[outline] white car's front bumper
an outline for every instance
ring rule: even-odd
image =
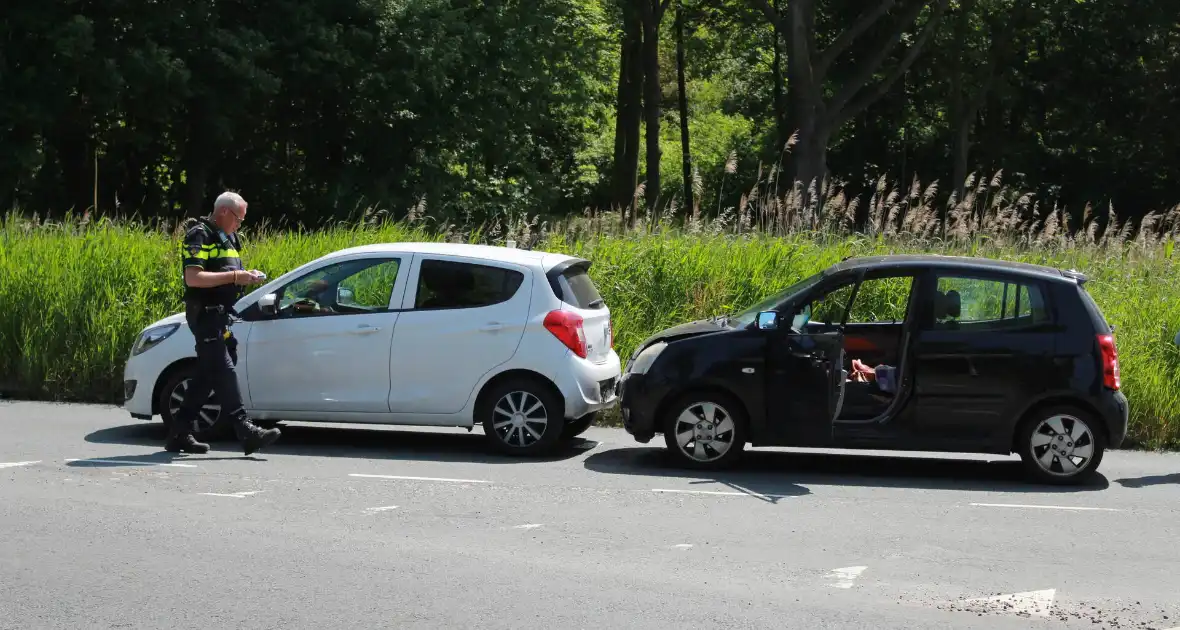
[[[180,359],[196,356],[192,336],[187,326],[183,324],[183,315],[175,315],[153,324],[149,329],[172,323],[181,323],[177,330],[161,342],[137,355],[129,356],[124,368],[124,398],[123,407],[131,416],[139,419],[150,420],[158,410],[153,410],[155,389],[166,369]]]

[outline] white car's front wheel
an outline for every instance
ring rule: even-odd
[[[517,378],[496,385],[483,396],[477,412],[487,438],[495,449],[506,454],[533,456],[550,453],[562,437],[564,425],[563,406],[560,399],[549,388],[533,379]]]
[[[195,366],[186,366],[172,373],[159,390],[158,408],[166,428],[170,429],[179,411],[185,400],[195,374]],[[194,435],[198,440],[214,440],[224,438],[232,434],[227,422],[220,422],[222,415],[220,406],[216,398],[215,391],[211,390],[209,397],[201,407],[195,420],[196,428]]]

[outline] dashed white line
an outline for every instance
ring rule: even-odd
[[[1064,506],[1048,505],[1026,504],[977,503],[971,503],[972,506],[987,507],[1021,508],[1034,509],[1045,509],[1075,511],[1102,511],[1119,512],[1124,511],[1120,509],[1097,507]]]
[[[693,546],[692,544],[682,543],[681,544],[677,544],[672,546],[672,548],[676,549],[680,549],[684,550],[692,548]]]
[[[542,524],[525,524],[519,525],[514,527],[514,529],[533,529],[542,527]]]
[[[396,509],[400,506],[392,505],[391,506],[387,506],[366,508],[366,512],[373,513],[381,512]]]
[[[448,482],[459,483],[491,483],[491,481],[485,480],[442,478],[407,476],[368,474],[349,473],[349,477],[374,478],[388,479],[409,480]]]
[[[1007,594],[989,597],[968,599],[962,603],[968,607],[968,612],[1003,612],[1042,617],[1047,617],[1051,613],[1055,596],[1055,589]]]
[[[104,464],[115,464],[131,466],[162,466],[173,467],[196,468],[198,466],[191,464],[172,463],[139,461],[131,460],[99,459],[85,459],[71,458],[64,461],[68,463],[73,462]]]
[[[692,490],[666,489],[661,489],[657,488],[652,490],[652,492],[663,493],[676,493],[691,494],[712,495],[735,496],[747,496],[747,493],[737,492],[714,491]]]
[[[5,468],[25,466],[36,464],[42,460],[37,460],[35,461],[11,462],[4,463],[0,463],[0,469]]]
[[[665,489],[655,488],[650,491],[660,493],[668,493],[691,494],[721,496],[734,496],[758,498],[789,498],[789,495],[766,494],[755,492],[739,492],[717,491],[694,490],[674,489]]]
[[[852,587],[857,577],[867,569],[866,565],[850,567],[838,568],[831,571],[828,576],[833,582],[832,586],[836,588],[847,589]]]
[[[233,498],[244,498],[251,495],[259,493],[261,491],[242,491],[244,492],[230,493],[198,493],[205,496],[211,496]]]

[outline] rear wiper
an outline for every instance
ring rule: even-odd
[[[604,298],[600,298],[594,300],[587,305],[587,308],[597,308],[605,304]]]

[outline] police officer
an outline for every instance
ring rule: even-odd
[[[243,270],[240,257],[241,245],[236,233],[246,215],[247,202],[237,193],[225,192],[216,198],[212,214],[198,219],[187,231],[181,246],[187,322],[195,339],[198,368],[180,409],[175,416],[165,447],[169,452],[206,453],[209,445],[197,441],[193,435],[197,411],[209,397],[210,387],[216,393],[222,414],[232,422],[246,456],[274,442],[281,435],[278,429],[263,430],[246,417],[235,371],[236,359],[236,342],[229,330],[229,320],[242,286],[260,283],[264,277],[260,272]]]

